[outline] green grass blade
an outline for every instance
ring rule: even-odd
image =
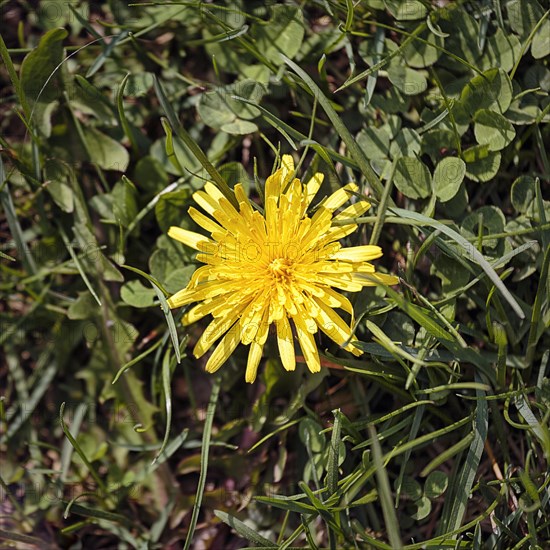
[[[468,501],[480,462],[488,432],[488,405],[486,399],[486,393],[481,390],[476,390],[477,402],[477,407],[475,421],[473,427],[473,434],[474,436],[462,468],[453,487],[450,488],[451,493],[446,501],[447,507],[444,511],[442,519],[440,523],[439,532],[444,533],[450,531],[455,531],[461,527],[466,511]]]
[[[267,539],[249,527],[234,516],[225,512],[219,510],[215,510],[214,513],[217,517],[236,531],[241,536],[259,547],[270,548],[278,548],[273,546],[273,542]]]
[[[172,127],[176,134],[189,149],[208,173],[211,177],[213,182],[220,190],[233,206],[239,209],[238,203],[233,192],[229,187],[221,175],[212,164],[197,143],[183,127],[168,100],[160,82],[154,75],[154,86],[157,97]]]
[[[332,428],[332,432],[327,467],[327,482],[328,494],[329,496],[337,492],[338,476],[339,451],[341,440],[341,427],[342,413],[338,408],[333,411],[334,419],[334,423]]]
[[[525,318],[525,315],[517,301],[508,290],[502,281],[489,263],[478,250],[461,235],[449,227],[433,219],[418,213],[394,207],[388,208],[397,216],[407,219],[412,219],[439,230],[453,240],[464,249],[466,257],[475,262],[482,268],[513,309],[517,316],[521,319]]]
[[[219,394],[221,383],[221,376],[215,376],[207,409],[201,448],[201,455],[199,480],[192,512],[190,523],[183,550],[189,550],[192,543],[195,530],[197,524],[206,482],[206,478],[208,467],[209,453],[213,422]]]
[[[161,375],[162,381],[162,387],[165,403],[166,420],[165,421],[165,432],[162,444],[157,454],[153,460],[154,464],[164,451],[168,443],[170,432],[172,417],[172,406],[171,383],[171,367],[170,354],[166,352],[163,359]]]
[[[372,450],[373,458],[378,484],[378,492],[385,522],[386,529],[392,549],[396,550],[403,548],[400,535],[400,528],[394,506],[389,479],[383,462],[381,446],[378,440],[375,427],[371,424],[368,428],[370,438],[372,442]]]
[[[78,257],[75,253],[70,242],[69,241],[62,226],[58,225],[59,234],[62,238],[63,242],[80,275],[83,281],[91,294],[99,306],[101,307],[102,303],[98,295],[94,289],[84,270],[84,269]]]
[[[300,67],[290,59],[281,54],[283,60],[303,81],[317,99],[336,130],[346,145],[352,157],[357,164],[361,172],[373,190],[378,200],[383,196],[384,188],[365,155],[349,131],[332,106],[330,102],[310,76]],[[388,203],[393,204],[390,198]]]

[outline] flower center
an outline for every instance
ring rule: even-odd
[[[270,273],[272,277],[275,281],[280,282],[287,281],[292,278],[292,268],[291,261],[285,258],[277,258],[272,260],[268,267]]]

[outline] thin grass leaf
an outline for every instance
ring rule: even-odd
[[[530,427],[532,431],[541,444],[544,453],[548,460],[550,458],[550,431],[547,425],[542,425],[538,420],[532,411],[523,395],[520,395],[515,398],[515,405],[520,414]]]
[[[26,243],[23,234],[13,202],[10,192],[9,186],[6,179],[2,158],[0,156],[0,185],[2,186],[0,190],[0,204],[2,205],[11,234],[15,242],[18,253],[19,259],[27,272],[34,275],[38,270],[33,254],[29,247]]]
[[[462,468],[458,476],[454,485],[449,487],[450,491],[449,498],[446,503],[438,531],[440,533],[454,531],[460,528],[466,512],[467,503],[469,498],[481,458],[488,431],[488,407],[484,390],[476,390],[477,402],[477,407],[475,421],[473,427],[473,432],[474,436]]]
[[[66,482],[68,475],[74,448],[69,440],[64,440],[61,452],[61,473],[59,478],[61,482]],[[87,403],[79,403],[72,417],[71,428],[71,434],[74,438],[78,437],[79,432],[86,413],[88,409]]]
[[[153,460],[153,464],[156,462],[164,451],[168,443],[170,433],[172,416],[171,376],[171,368],[170,353],[165,352],[162,364],[162,369],[161,373],[163,396],[164,394],[166,416],[165,425],[165,434],[160,448],[158,453]]]
[[[189,527],[183,550],[189,550],[191,545],[196,527],[201,506],[206,482],[206,478],[208,467],[209,453],[213,422],[219,394],[221,383],[221,376],[215,376],[207,409],[201,448],[200,467],[200,471],[198,484]]]
[[[375,193],[376,198],[380,199],[383,195],[384,189],[377,175],[371,167],[369,162],[365,155],[351,134],[334,109],[330,102],[310,76],[294,62],[285,56],[281,54],[283,61],[300,77],[310,90],[321,106],[332,123],[334,127],[346,145],[352,157],[357,164],[361,172]],[[389,199],[389,204],[393,206],[393,201]]]
[[[334,416],[334,422],[332,430],[327,467],[327,478],[326,476],[328,492],[329,496],[336,493],[337,489],[339,473],[338,474],[339,452],[341,440],[341,426],[342,414],[339,408],[332,411]]]
[[[378,440],[375,427],[371,424],[368,428],[370,438],[372,442],[372,450],[374,465],[378,482],[378,492],[385,522],[386,530],[390,543],[392,549],[397,550],[403,548],[400,533],[400,528],[396,513],[393,504],[393,500],[388,476],[383,463],[381,446]]]
[[[176,134],[188,148],[212,178],[212,181],[219,189],[233,206],[239,209],[238,203],[233,192],[229,187],[221,175],[212,164],[197,143],[183,127],[175,113],[167,98],[162,85],[154,74],[154,88],[158,99],[172,127]]]
[[[273,542],[267,539],[249,527],[234,516],[225,512],[218,510],[214,510],[214,514],[225,523],[235,530],[239,535],[256,545],[260,547],[269,548],[273,548]]]
[[[88,78],[92,77],[104,64],[114,50],[128,35],[128,31],[122,30],[120,34],[114,35],[113,39],[105,46],[104,50],[95,60],[86,73],[85,77]]]
[[[44,539],[38,538],[32,536],[14,532],[0,529],[0,539],[19,542],[30,545],[40,548],[44,548]]]
[[[403,479],[405,475],[405,471],[409,462],[410,456],[412,452],[412,448],[406,452],[402,462],[396,482],[395,508],[398,508],[402,487]],[[415,409],[412,425],[407,439],[412,440],[417,436],[425,410],[425,406],[421,406]]]
[[[75,503],[71,508],[71,512],[78,515],[95,519],[100,519],[123,524],[130,526],[132,525],[132,521],[128,518],[119,514],[111,512],[106,511],[101,509],[93,508]]]
[[[6,432],[0,435],[0,444],[4,443],[15,435],[21,427],[31,416],[35,412],[36,408],[45,394],[48,390],[58,370],[58,363],[52,358],[50,364],[39,373],[41,375],[31,393],[26,398],[22,398],[21,402],[25,403],[25,407],[21,407],[21,413],[15,418],[11,419]]]
[[[162,345],[164,343],[164,339],[160,339],[146,350],[137,356],[126,363],[118,370],[111,383],[111,384],[115,384],[117,382],[121,375],[125,373],[131,367],[139,362]]]
[[[133,132],[125,113],[124,106],[124,93],[126,85],[131,73],[127,73],[124,77],[119,86],[116,95],[116,103],[120,121],[124,133],[130,142],[134,154],[138,155],[139,148]]]
[[[99,297],[95,291],[83,268],[77,255],[75,254],[71,244],[68,239],[62,226],[58,224],[59,233],[62,238],[63,242],[81,277],[89,291],[99,306],[101,307],[102,303]]]
[[[149,281],[153,287],[157,287],[163,293],[165,297],[171,294],[163,287],[159,281],[149,274],[139,269],[129,265],[121,264],[120,267],[127,269],[136,273],[143,277]]]
[[[100,476],[86,456],[85,454],[75,439],[65,423],[63,416],[65,408],[65,402],[63,402],[60,407],[59,421],[62,429],[65,435],[74,449],[82,460],[85,465],[97,484],[105,498],[112,500],[111,495]]]
[[[418,213],[394,207],[388,209],[397,216],[414,220],[439,230],[453,240],[464,249],[466,257],[475,262],[480,266],[495,285],[520,319],[524,319],[525,315],[517,301],[508,290],[489,263],[477,249],[456,231],[438,221]]]
[[[30,108],[25,95],[22,89],[19,77],[11,59],[8,49],[1,34],[0,35],[0,56],[5,66],[19,102],[22,108],[27,122],[30,122]],[[1,157],[0,160],[0,185],[4,183],[4,178]]]
[[[536,350],[536,345],[542,334],[540,329],[542,321],[542,305],[548,298],[548,285],[550,259],[550,244],[545,251],[541,268],[541,273],[532,310],[525,360],[526,365],[530,366],[533,362]]]
[[[160,288],[156,286],[156,284],[152,283],[152,286],[160,302],[161,308],[164,313],[173,347],[176,358],[178,365],[181,361],[181,355],[179,341],[174,319],[166,298]]]
[[[296,143],[292,139],[292,137],[299,140],[300,144],[310,145],[318,154],[329,157],[335,161],[339,162],[348,167],[354,169],[359,169],[358,165],[354,160],[344,156],[331,149],[323,146],[317,142],[308,138],[305,134],[303,134],[276,116],[264,107],[255,102],[248,99],[237,96],[230,96],[235,100],[245,103],[254,107],[261,111],[264,120],[267,122],[285,137],[293,149],[297,149]],[[344,223],[350,223],[348,220]]]

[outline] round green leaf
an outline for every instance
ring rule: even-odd
[[[431,192],[431,176],[427,167],[418,159],[411,157],[401,157],[397,162],[394,178],[394,183],[398,190],[411,199],[426,198]]]
[[[424,492],[425,496],[431,499],[437,498],[443,494],[446,490],[448,486],[448,477],[444,472],[435,470],[431,472],[428,476],[425,483]]]
[[[416,507],[416,512],[411,515],[412,519],[421,520],[425,518],[429,515],[432,506],[430,500],[426,497],[422,497],[414,503]]]
[[[169,272],[167,276],[163,281],[165,287],[168,292],[174,293],[186,287],[196,269],[196,265],[190,265],[181,267]]]
[[[523,214],[533,211],[536,192],[535,191],[535,179],[530,176],[520,176],[513,182],[511,190],[511,200],[512,204],[517,211]]]
[[[408,156],[412,157],[419,153],[421,149],[421,139],[418,133],[414,129],[408,128],[403,128],[402,131],[397,134],[390,146],[390,154],[392,158],[404,156]]]
[[[496,174],[500,166],[501,158],[500,152],[491,152],[486,144],[474,146],[463,152],[463,157],[466,163],[466,173],[467,177],[474,181],[483,182],[491,180]]]
[[[409,66],[415,68],[422,68],[430,66],[436,62],[440,55],[440,51],[435,47],[418,40],[414,40],[404,49],[403,56]],[[430,32],[421,35],[421,37],[428,42],[435,44],[440,47],[444,45],[444,40],[440,37]]]
[[[511,71],[514,65],[519,58],[521,50],[521,44],[517,37],[513,34],[505,34],[499,27],[495,34],[487,39],[484,55],[480,59],[483,69],[489,69],[494,67],[498,67],[507,72]]]
[[[473,16],[469,14],[467,10],[459,9],[443,9],[438,12],[442,15],[437,22],[442,31],[449,35],[445,42],[445,48],[461,58],[477,66],[477,60],[480,55],[479,41],[480,33],[480,25]],[[452,60],[451,63],[456,66],[456,61]]]
[[[370,127],[361,130],[357,135],[356,139],[359,146],[364,152],[369,159],[383,159],[388,158],[389,154],[390,136],[386,128],[383,127],[379,128]]]
[[[546,19],[538,30],[535,34],[531,46],[531,52],[532,56],[536,59],[541,59],[550,56],[550,20]]]
[[[398,65],[392,65],[388,70],[388,77],[391,83],[393,84],[406,95],[410,96],[419,94],[423,92],[427,89],[427,80],[423,74],[406,66],[400,64]]]
[[[299,422],[299,437],[304,446],[309,445],[313,453],[321,453],[324,449],[326,445],[325,437],[321,434],[322,428],[317,422],[310,418],[306,417]]]
[[[474,133],[479,144],[486,144],[490,151],[497,151],[502,149],[508,145],[514,138],[516,134],[514,128],[506,118],[499,113],[486,109],[480,109],[475,113],[474,120]]]
[[[120,291],[122,300],[129,305],[138,308],[145,308],[150,307],[153,305],[156,295],[155,291],[150,287],[145,287],[140,280],[133,280],[126,283],[122,286]]]
[[[255,45],[260,52],[271,61],[280,66],[283,62],[280,53],[291,59],[300,51],[305,32],[303,22],[303,16],[301,8],[288,5],[276,5],[271,6],[272,16],[268,23],[261,22],[255,23],[251,31],[255,41]]]
[[[409,0],[405,1],[401,0],[386,0],[385,2],[386,6],[392,15],[399,21],[412,21],[422,19],[426,16],[427,10],[423,3],[418,0]]]
[[[461,102],[467,111],[472,116],[480,109],[489,109],[503,113],[507,110],[511,103],[513,94],[512,85],[511,81],[506,72],[499,68],[494,68],[474,77],[463,89],[460,98]]]
[[[422,497],[422,489],[420,484],[413,478],[409,476],[403,478],[401,486],[401,493],[408,497],[412,500],[416,500]],[[396,478],[396,482],[398,481]]]
[[[447,157],[438,163],[435,169],[433,178],[434,188],[436,195],[441,202],[446,202],[452,199],[457,193],[466,173],[466,165],[462,159],[454,157]]]
[[[520,35],[520,39],[523,41],[527,38],[533,29],[540,20],[544,14],[544,10],[537,0],[511,0],[507,3],[506,8],[508,15],[508,21],[513,31]]]
[[[189,189],[180,189],[180,190],[162,194],[155,206],[155,213],[157,221],[162,232],[166,233],[170,227],[174,225],[186,228],[190,228],[189,223],[189,217],[187,214],[187,209],[190,204],[190,193]]]
[[[130,157],[126,148],[117,141],[96,129],[88,126],[85,130],[85,136],[87,144],[87,149],[90,155],[90,161],[96,164],[103,169],[125,172],[129,164]]]
[[[469,237],[477,237],[479,233],[479,227],[481,222],[482,230],[482,235],[486,235],[504,232],[505,219],[504,215],[500,209],[494,206],[483,206],[470,214],[464,219],[461,226],[464,233]],[[483,241],[483,246],[489,248],[495,248],[498,244],[498,239],[488,239]]]
[[[245,120],[237,119],[233,121],[225,124],[220,127],[221,130],[234,135],[241,135],[250,134],[255,132],[259,129],[255,123]]]

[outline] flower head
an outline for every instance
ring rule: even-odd
[[[309,218],[308,209],[323,180],[323,174],[317,173],[304,185],[294,175],[294,163],[291,156],[283,155],[281,167],[265,181],[265,209],[263,214],[252,206],[241,184],[235,185],[234,192],[239,205],[238,211],[211,182],[192,196],[208,216],[191,206],[189,213],[193,220],[211,234],[211,238],[177,227],[169,228],[169,236],[199,251],[196,259],[205,264],[195,271],[187,287],[174,294],[167,302],[171,308],[196,303],[182,318],[185,326],[207,315],[214,317],[196,344],[193,353],[197,358],[206,353],[217,340],[221,339],[206,364],[206,371],[214,372],[227,360],[239,343],[250,346],[245,378],[247,382],[254,382],[270,326],[274,325],[282,364],[287,371],[295,370],[296,360],[292,326],[310,372],[320,371],[320,360],[314,334],[320,330],[335,342],[357,356],[363,352],[355,346],[351,328],[334,309],[340,309],[351,315],[353,325],[353,309],[349,300],[335,289],[354,292],[378,282],[390,285],[398,282],[396,277],[377,273],[369,261],[382,256],[381,247],[371,245],[342,247],[339,240],[358,229],[356,223],[333,225],[334,221],[351,220],[363,214],[371,205],[363,199],[334,214],[359,188],[352,182],[323,200]]]

